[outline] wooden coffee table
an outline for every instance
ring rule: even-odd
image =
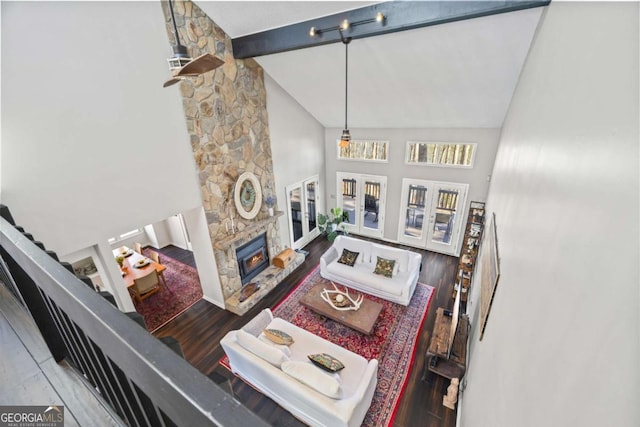
[[[372,332],[376,322],[383,308],[382,304],[370,300],[365,298],[357,311],[342,311],[336,310],[321,298],[320,294],[323,289],[334,289],[331,284],[318,283],[300,300],[301,304],[315,312],[369,336]],[[350,289],[350,294],[353,298],[361,293]],[[338,286],[342,291],[344,286]]]

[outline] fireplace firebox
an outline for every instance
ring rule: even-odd
[[[269,266],[269,258],[267,248],[267,244],[266,233],[263,233],[245,244],[236,249],[236,256],[238,263],[242,286],[246,284],[258,274]]]

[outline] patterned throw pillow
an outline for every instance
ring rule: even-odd
[[[382,275],[391,279],[395,263],[395,260],[391,260],[383,258],[378,256],[376,266],[374,272],[376,274]]]
[[[344,368],[344,364],[337,359],[330,355],[325,353],[319,354],[313,354],[307,356],[315,365],[327,371],[332,372],[336,372]]]
[[[283,331],[276,329],[264,329],[263,332],[266,337],[273,342],[280,345],[291,345],[294,341],[290,335]]]
[[[338,260],[337,262],[340,263],[350,266],[354,266],[356,262],[359,252],[354,252],[350,251],[347,249],[343,249],[342,255],[341,256]]]

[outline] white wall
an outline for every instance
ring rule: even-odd
[[[353,139],[369,139],[389,141],[389,163],[378,163],[338,160],[336,145],[343,129],[329,128],[325,131],[326,191],[329,208],[336,206],[336,172],[349,172],[387,176],[387,206],[384,224],[384,240],[397,241],[401,199],[402,178],[410,178],[469,184],[469,192],[467,196],[467,205],[461,212],[467,212],[470,201],[485,201],[489,185],[488,178],[492,169],[500,133],[500,129],[368,129],[356,128],[350,129]],[[421,166],[405,164],[406,141],[439,142],[471,142],[478,143],[474,166],[472,169]]]
[[[181,221],[179,215],[174,215],[161,221],[158,221],[152,224],[144,225],[144,231],[147,236],[138,237],[137,241],[143,245],[143,247],[148,244],[156,248],[163,248],[167,246],[172,245],[185,249],[190,250],[188,247],[185,234],[183,233]]]
[[[175,215],[168,218],[167,223],[169,233],[170,243],[174,245],[183,249],[188,249],[186,240],[186,236],[184,234],[181,221],[179,215]]]
[[[199,187],[177,86],[166,89],[161,86],[169,75],[166,59],[171,53],[159,2],[2,2],[2,181],[2,202],[9,206],[15,219],[49,248],[63,255],[91,246],[108,238],[201,205]]]
[[[203,298],[221,308],[225,307],[223,294],[216,263],[214,261],[214,254],[212,244],[209,236],[208,225],[203,206],[184,212],[183,215],[186,229],[190,237],[195,261],[201,286],[203,291]]]
[[[155,222],[152,224],[145,225],[144,229],[150,245],[156,248],[162,248],[172,243],[171,241],[168,223],[168,219],[163,220]]]
[[[267,95],[267,110],[269,117],[270,134],[277,202],[277,209],[281,211],[286,210],[285,187],[314,175],[319,175],[321,188],[324,184],[324,128],[288,94],[265,72],[265,84]],[[290,246],[290,238],[288,224],[288,214],[280,217],[279,228],[283,246]],[[317,200],[318,211],[323,212],[325,200]],[[318,195],[325,194],[323,189]]]
[[[639,159],[638,54],[639,18],[638,3],[551,3],[539,28],[505,122],[488,199],[487,211],[496,213],[501,274],[483,340],[479,342],[475,323],[461,415],[462,426],[640,426],[640,402],[639,231]],[[477,307],[479,285],[475,282],[470,301]]]

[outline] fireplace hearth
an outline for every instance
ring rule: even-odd
[[[262,219],[254,220],[251,225],[230,235],[221,234],[214,244],[214,250],[224,298],[225,309],[240,316],[247,313],[300,265],[305,261],[305,255],[297,254],[295,260],[283,269],[271,264],[272,257],[282,252],[282,248],[279,243],[277,218],[285,214],[278,211],[273,217],[269,216]],[[248,284],[254,282],[259,283],[260,287],[249,297],[244,290]]]
[[[267,240],[266,233],[263,233],[245,244],[236,249],[236,256],[242,285],[249,283],[252,278],[253,278],[269,266],[269,257],[267,249]]]

